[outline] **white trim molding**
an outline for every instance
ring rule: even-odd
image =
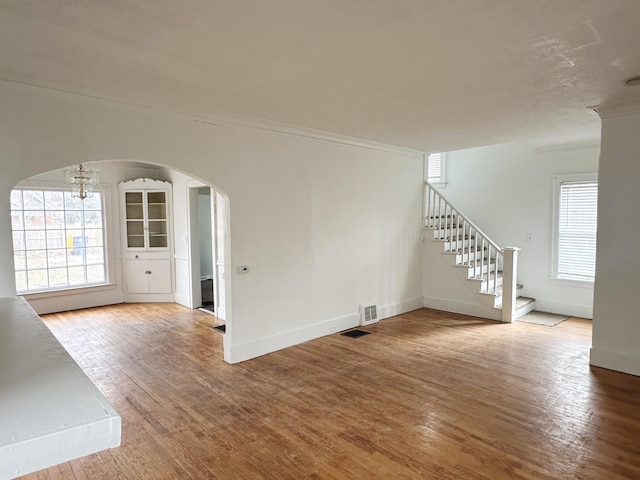
[[[592,347],[590,351],[590,365],[633,375],[640,376],[640,356],[606,350]]]
[[[300,328],[293,329],[253,340],[239,345],[227,345],[227,334],[224,339],[225,361],[232,364],[238,363],[324,336],[360,326],[360,315],[358,311],[344,316],[337,317]],[[378,310],[378,315],[380,320],[422,308],[422,298],[406,299],[399,303],[382,306]]]
[[[608,102],[595,106],[589,107],[599,115],[601,119],[631,115],[640,114],[640,100],[627,101],[616,101]]]

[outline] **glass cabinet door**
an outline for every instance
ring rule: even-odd
[[[144,222],[144,209],[142,192],[126,192],[125,195],[126,232],[127,246],[129,248],[145,248]]]
[[[166,192],[162,191],[157,191],[153,192],[147,192],[148,230],[148,248],[166,248],[168,245],[167,218],[167,211]]]

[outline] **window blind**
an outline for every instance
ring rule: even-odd
[[[595,276],[598,185],[596,181],[584,181],[580,182],[563,182],[560,186],[560,208],[558,220],[558,246],[557,273],[558,277],[593,280]]]
[[[428,156],[428,169],[427,167],[428,180],[431,182],[440,182],[442,179],[442,163],[443,153],[433,153]]]

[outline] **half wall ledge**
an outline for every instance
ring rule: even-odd
[[[19,297],[0,298],[0,479],[14,478],[103,450],[119,446],[121,442],[121,418],[98,389],[75,362],[23,297]]]

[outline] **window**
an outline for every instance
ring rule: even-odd
[[[598,184],[595,173],[583,175],[561,176],[554,177],[556,201],[555,244],[555,269],[554,276],[558,278],[588,281],[593,282],[595,276]]]
[[[427,158],[427,164],[426,168],[427,172],[427,181],[434,186],[446,186],[445,169],[445,153],[439,152],[441,153],[431,153]]]
[[[102,193],[97,191],[83,201],[71,195],[70,191],[26,188],[13,190],[11,194],[11,212],[17,293],[29,293],[102,284],[106,282],[104,229]]]

